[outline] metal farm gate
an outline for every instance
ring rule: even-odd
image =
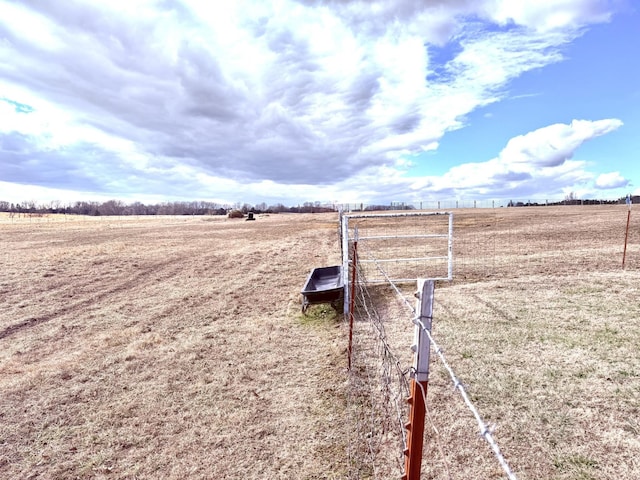
[[[453,280],[453,214],[449,212],[404,212],[400,213],[341,213],[340,226],[344,285],[348,286],[351,280],[350,267],[356,250],[360,275],[365,277],[360,279],[368,284],[389,282],[398,283],[415,282],[418,278],[436,280]],[[345,312],[348,304],[349,288],[345,288]]]

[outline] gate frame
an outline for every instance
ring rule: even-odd
[[[419,277],[428,280],[438,280],[451,281],[453,277],[453,212],[446,211],[442,212],[412,212],[390,213],[344,213],[340,211],[340,232],[343,268],[342,269],[344,289],[344,313],[349,312],[349,302],[350,290],[349,273],[350,269],[349,246],[350,242],[356,239],[360,241],[370,239],[417,238],[447,238],[447,256],[400,259],[389,259],[384,261],[406,261],[447,259],[447,277],[428,277],[423,275]],[[352,238],[349,228],[349,219],[374,218],[392,218],[442,216],[440,215],[448,215],[448,234],[399,235],[368,237],[359,236],[355,230]],[[400,283],[416,282],[417,278],[409,279],[388,279]],[[366,263],[368,260],[359,259],[359,263]],[[373,283],[384,283],[382,282],[369,282]]]

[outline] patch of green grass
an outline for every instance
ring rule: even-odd
[[[620,343],[620,339],[619,334],[620,333],[619,329],[611,326],[606,323],[603,328],[596,331],[595,334],[595,339],[612,344],[616,344]]]
[[[575,371],[572,375],[576,378],[583,379],[589,378],[591,376],[596,372],[595,368],[591,367],[583,367],[585,368],[580,368]]]
[[[332,308],[330,304],[320,304],[316,305],[309,305],[305,313],[300,313],[298,318],[301,324],[313,326],[318,325],[325,325],[334,324],[341,320],[343,315]]]
[[[571,474],[571,478],[575,478],[577,480],[595,480],[596,476],[591,472],[598,469],[598,462],[591,458],[578,454],[574,455],[558,456],[554,458],[553,465],[560,473],[567,473]]]
[[[591,283],[589,284],[583,284],[571,286],[561,289],[562,295],[569,296],[586,296],[600,294],[604,293],[611,290],[609,285],[600,285]]]

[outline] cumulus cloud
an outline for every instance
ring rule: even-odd
[[[606,1],[566,0],[560,3],[456,0],[427,2],[407,0],[294,2],[111,1],[19,2],[0,0],[0,93],[5,120],[0,120],[4,161],[2,179],[17,183],[124,194],[168,192],[175,196],[262,196],[286,199],[310,193],[345,198],[351,194],[379,196],[406,187],[404,157],[435,149],[446,132],[463,127],[466,114],[501,99],[506,84],[526,72],[562,60],[561,48],[576,37],[585,25],[610,19]],[[521,182],[533,174],[524,167],[558,167],[567,161],[583,141],[616,128],[615,120],[552,126],[512,140],[491,165],[495,176],[486,178],[485,187]],[[447,185],[452,175],[462,175],[461,185],[473,185],[474,167],[466,165],[439,182]],[[439,65],[431,54],[434,47],[455,44],[455,54]],[[28,106],[32,111],[17,111],[13,102]]]
[[[627,187],[630,183],[630,181],[622,176],[619,172],[609,172],[611,173],[602,174],[597,177],[594,183],[597,188],[602,189],[611,189],[623,187]]]
[[[579,28],[587,24],[607,21],[611,18],[610,3],[597,0],[563,0],[559,1],[553,0],[544,0],[533,2],[516,2],[509,0],[497,0],[487,12],[488,17],[502,24],[507,24],[511,22],[544,32],[560,29],[571,28]]]
[[[619,128],[623,123],[617,119],[605,119],[595,121],[575,120],[568,124],[555,124],[512,138],[496,158],[483,162],[465,163],[452,168],[440,177],[426,177],[412,180],[410,187],[420,198],[425,198],[445,192],[454,197],[482,197],[489,194],[496,198],[507,198],[514,195],[527,196],[545,194],[560,195],[568,188],[575,191],[579,185],[583,190],[591,182],[596,189],[624,187],[629,183],[618,173],[600,175],[594,182],[594,175],[587,170],[587,162],[572,159],[577,149],[586,142]]]
[[[607,119],[598,121],[575,120],[570,124],[554,124],[511,139],[500,154],[500,159],[506,163],[515,164],[524,164],[526,168],[539,168],[559,166],[573,157],[574,152],[587,140],[606,134],[620,127],[623,123],[617,119]]]

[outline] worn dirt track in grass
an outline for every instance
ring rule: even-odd
[[[335,216],[299,216],[294,219],[285,215],[260,218],[255,222],[203,218],[50,220],[12,222],[2,225],[3,276],[0,282],[0,478],[327,478],[344,476],[343,401],[343,346],[334,319],[306,323],[300,319],[299,291],[310,268],[338,262]]]

